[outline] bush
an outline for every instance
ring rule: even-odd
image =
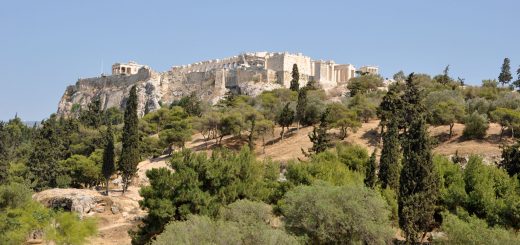
[[[0,185],[0,210],[8,208],[15,208],[20,207],[31,200],[32,191],[29,188],[22,184],[16,183],[10,183],[5,185]]]
[[[297,240],[283,231],[271,228],[267,225],[259,223],[245,224],[231,221],[217,220],[213,220],[206,216],[198,216],[192,215],[185,221],[176,221],[167,225],[164,232],[158,236],[152,244],[157,245],[182,244],[213,244],[217,245],[240,244],[298,244]]]
[[[491,245],[520,244],[520,237],[512,231],[509,231],[499,227],[489,228],[485,221],[471,216],[463,217],[462,219],[445,211],[443,214],[443,223],[440,229],[447,234],[447,239],[442,239],[434,240],[434,243],[441,244],[459,245],[468,244],[486,244]]]
[[[369,156],[367,150],[363,146],[357,145],[345,144],[341,144],[336,147],[337,154],[341,162],[343,163],[352,170],[360,172],[364,172],[366,167],[366,163],[368,162]]]
[[[287,230],[299,236],[308,236],[310,244],[389,244],[394,236],[390,225],[388,208],[384,199],[375,191],[362,186],[343,186],[337,187],[326,185],[314,185],[312,186],[300,186],[288,192],[282,201],[281,210],[286,219],[285,225]]]
[[[463,137],[467,139],[483,139],[489,126],[488,121],[488,119],[486,115],[479,114],[476,112],[474,112],[467,117],[466,116],[465,123],[465,127],[463,131]]]
[[[456,164],[452,162],[447,158],[443,156],[435,155],[433,159],[436,168],[439,174],[440,188],[440,201],[443,206],[452,211],[456,210],[457,207],[463,207],[466,202],[468,198],[465,188],[465,184],[462,170],[460,165]]]

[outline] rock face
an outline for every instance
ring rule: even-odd
[[[105,211],[105,206],[112,206],[112,202],[110,198],[102,195],[95,191],[82,189],[51,189],[40,192],[33,195],[33,199],[41,203],[45,206],[50,208],[61,209],[68,211],[76,212],[83,216],[90,213],[96,212],[100,213]]]
[[[85,108],[93,99],[97,98],[101,100],[102,109],[107,109],[113,107],[124,109],[129,92],[132,86],[137,85],[138,101],[138,113],[140,116],[160,108],[161,104],[170,104],[172,102],[192,93],[196,93],[201,99],[212,102],[217,101],[226,94],[226,88],[215,83],[214,73],[207,73],[195,82],[183,74],[177,74],[170,72],[158,73],[146,68],[141,68],[138,73],[129,75],[121,74],[94,78],[80,79],[73,85],[67,88],[59,103],[57,115],[70,115],[81,108]]]

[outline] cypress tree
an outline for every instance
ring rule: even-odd
[[[437,199],[439,190],[438,177],[434,168],[425,117],[425,108],[422,103],[421,96],[417,87],[413,81],[413,72],[406,81],[405,100],[408,104],[406,111],[406,119],[410,121],[408,129],[404,135],[403,148],[403,166],[400,176],[400,184],[398,200],[399,225],[404,232],[408,243],[414,243],[418,241],[418,236],[421,232],[425,232],[432,228],[434,221],[435,204]]]
[[[299,89],[299,73],[298,69],[297,64],[293,64],[292,73],[291,72],[292,78],[292,79],[290,83],[290,90],[294,91],[298,91]]]
[[[513,82],[513,85],[518,89],[516,90],[520,90],[520,66],[519,66],[516,72],[517,72],[517,80]]]
[[[290,107],[290,103],[286,103],[285,107],[283,109],[277,119],[277,123],[282,127],[281,136],[281,140],[285,139],[284,138],[285,128],[287,128],[293,123],[294,119],[294,112]]]
[[[509,58],[505,58],[502,65],[501,72],[499,75],[498,79],[499,81],[502,85],[503,86],[509,83],[512,79],[512,75],[510,71],[510,62]]]
[[[108,197],[109,191],[109,180],[111,176],[114,172],[115,171],[115,167],[114,163],[115,163],[114,141],[114,136],[113,136],[111,124],[109,124],[108,127],[106,134],[106,144],[104,148],[103,156],[102,173],[106,181],[106,194]]]
[[[306,110],[308,101],[307,98],[307,89],[305,88],[303,88],[298,91],[298,97],[297,101],[296,110],[295,120],[297,121],[298,125],[298,130],[300,125],[304,120]]]
[[[376,149],[374,149],[374,150],[371,155],[371,156],[368,161],[366,166],[365,177],[364,182],[367,187],[374,189],[376,185],[377,180],[376,167],[377,169],[376,162]]]
[[[399,130],[397,124],[394,119],[388,124],[386,132],[383,133],[383,145],[381,154],[379,168],[380,166],[379,175],[379,179],[381,183],[383,189],[388,187],[392,189],[397,192],[399,187],[400,163],[399,165],[400,153]]]
[[[331,143],[331,139],[329,133],[327,132],[328,128],[328,116],[330,112],[330,108],[326,108],[328,109],[322,114],[319,127],[314,127],[312,132],[308,136],[313,145],[309,150],[309,152],[318,153],[325,151],[326,149],[332,145]]]
[[[124,116],[124,123],[122,141],[122,149],[121,156],[119,164],[119,171],[121,172],[123,185],[123,194],[127,189],[130,181],[137,171],[137,166],[140,159],[139,154],[139,137],[138,133],[137,96],[136,86],[134,85],[130,91],[129,97],[127,101]]]

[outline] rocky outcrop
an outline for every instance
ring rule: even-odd
[[[41,203],[45,206],[50,208],[63,210],[67,211],[76,212],[81,216],[96,212],[101,213],[105,212],[106,207],[112,207],[113,203],[110,198],[102,195],[96,191],[83,189],[57,189],[51,189],[40,192],[33,195],[33,199]]]
[[[193,93],[197,94],[201,99],[212,102],[218,101],[225,94],[226,88],[222,85],[221,87],[215,80],[215,73],[210,72],[198,74],[180,74],[171,72],[157,73],[149,69],[141,68],[137,74],[129,75],[122,74],[83,79],[79,79],[76,84],[68,87],[67,88],[58,105],[58,115],[69,115],[77,111],[81,108],[85,108],[94,99],[100,99],[103,110],[113,107],[124,109],[129,92],[132,86],[137,85],[137,90],[139,103],[138,108],[138,112],[140,116],[159,108],[161,104],[169,104],[182,97]]]

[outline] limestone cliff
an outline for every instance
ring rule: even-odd
[[[158,109],[161,104],[168,104],[194,92],[202,99],[213,103],[217,101],[225,94],[226,90],[225,86],[216,82],[214,72],[208,72],[197,74],[183,74],[170,72],[157,73],[149,69],[142,68],[135,74],[126,75],[122,74],[83,79],[79,79],[75,85],[68,86],[59,103],[57,115],[68,115],[75,110],[86,107],[94,98],[99,98],[102,105],[102,109],[113,107],[124,109],[130,89],[133,85],[137,85],[138,97],[139,101],[138,110],[139,115],[141,116],[148,112]],[[196,80],[189,76],[197,76]]]

